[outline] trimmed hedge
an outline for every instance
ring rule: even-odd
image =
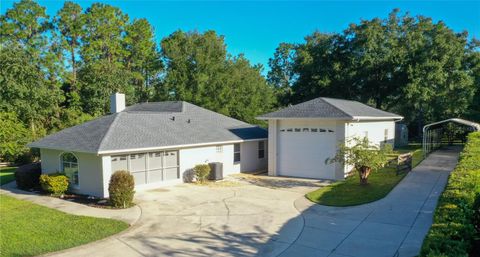
[[[21,166],[15,171],[15,177],[16,183],[18,188],[25,190],[28,190],[39,186],[39,178],[41,174],[41,170],[40,163],[31,163],[33,164],[29,164]]]
[[[68,190],[69,182],[68,178],[65,174],[61,173],[55,173],[51,174],[44,174],[40,176],[40,184],[43,190],[47,192],[56,196],[58,196],[62,195]]]
[[[467,143],[460,156],[459,162],[454,170],[450,175],[445,191],[442,194],[435,212],[433,224],[424,241],[421,252],[421,256],[468,256],[478,249],[473,250],[474,245],[478,244],[480,234],[478,230],[480,223],[479,206],[480,208],[480,132],[474,132],[469,134]]]
[[[122,171],[117,171],[113,173],[110,179],[109,186],[108,191],[109,189],[109,200],[113,207],[118,208],[127,208],[133,205],[133,200],[135,192],[134,190],[135,186],[134,178],[128,171],[120,170]]]

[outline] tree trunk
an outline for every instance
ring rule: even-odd
[[[71,49],[71,53],[72,71],[72,80],[71,91],[77,92],[76,91],[76,87],[77,73],[75,55],[75,45],[73,45]]]
[[[368,183],[368,177],[371,171],[371,168],[367,166],[363,166],[358,169],[360,180],[360,185],[367,185]]]

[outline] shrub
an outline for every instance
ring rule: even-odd
[[[471,253],[480,249],[472,249],[476,243],[478,246],[480,221],[478,216],[480,201],[480,132],[469,133],[467,144],[460,155],[459,162],[454,170],[450,175],[445,191],[442,194],[435,212],[432,226],[424,241],[421,252],[421,256],[467,256]]]
[[[211,168],[210,167],[208,164],[199,164],[194,167],[194,170],[195,176],[200,183],[204,183],[209,175],[210,175]]]
[[[133,198],[135,193],[134,189],[135,185],[134,178],[128,171],[116,171],[111,177],[108,190],[109,190],[109,196],[110,202],[114,207],[119,208],[125,208],[129,207],[133,205]]]
[[[40,184],[43,190],[47,192],[57,196],[62,195],[68,190],[69,182],[68,178],[65,174],[61,173],[54,173],[52,174],[44,174],[40,176]]]
[[[39,178],[41,174],[41,170],[40,165],[39,163],[34,163],[30,164],[21,166],[17,169],[15,173],[15,177],[16,183],[18,188],[25,190],[28,190],[39,186]]]

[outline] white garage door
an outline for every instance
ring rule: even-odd
[[[128,170],[134,177],[135,185],[140,185],[164,181],[178,179],[180,178],[179,169],[179,164],[178,151],[161,151],[159,152],[154,152],[113,156],[111,158],[112,168],[112,172],[119,170]]]
[[[279,136],[277,144],[278,149],[277,156],[277,167],[278,175],[285,176],[310,178],[335,179],[335,165],[331,164],[325,164],[325,160],[334,156],[336,147],[336,135],[333,127],[303,127],[301,128],[281,128],[278,134]]]

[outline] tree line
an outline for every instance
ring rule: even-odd
[[[305,41],[299,44],[283,43],[279,45],[269,63],[271,69],[268,74],[268,81],[275,87],[280,105],[294,104],[320,96],[326,96],[357,100],[381,109],[390,111],[403,115],[406,123],[410,125],[410,130],[417,134],[425,123],[453,117],[465,117],[480,121],[480,41],[468,38],[467,32],[456,33],[442,22],[433,22],[431,18],[420,16],[413,17],[408,14],[400,15],[399,10],[395,8],[386,19],[376,18],[351,25],[341,33],[328,34],[316,32],[305,37]]]
[[[468,38],[467,33],[455,33],[442,22],[435,23],[427,17],[402,15],[396,9],[385,19],[377,18],[350,25],[344,32],[329,34],[315,32],[305,37],[305,41],[297,44],[281,43],[269,62],[270,70],[265,78],[262,74],[263,66],[249,62],[242,54],[234,56],[227,52],[224,37],[213,31],[199,32],[178,30],[157,42],[153,28],[147,19],[132,19],[120,9],[103,3],[94,3],[85,9],[76,3],[67,1],[53,17],[48,16],[45,8],[32,0],[23,0],[15,3],[0,18],[0,159],[13,160],[26,152],[25,144],[40,137],[108,113],[108,96],[114,92],[126,93],[127,104],[149,101],[183,100],[250,123],[260,123],[254,118],[259,114],[321,96],[337,97],[362,101],[378,108],[403,114],[411,127],[445,117],[459,116],[480,117],[480,61],[478,41]]]

